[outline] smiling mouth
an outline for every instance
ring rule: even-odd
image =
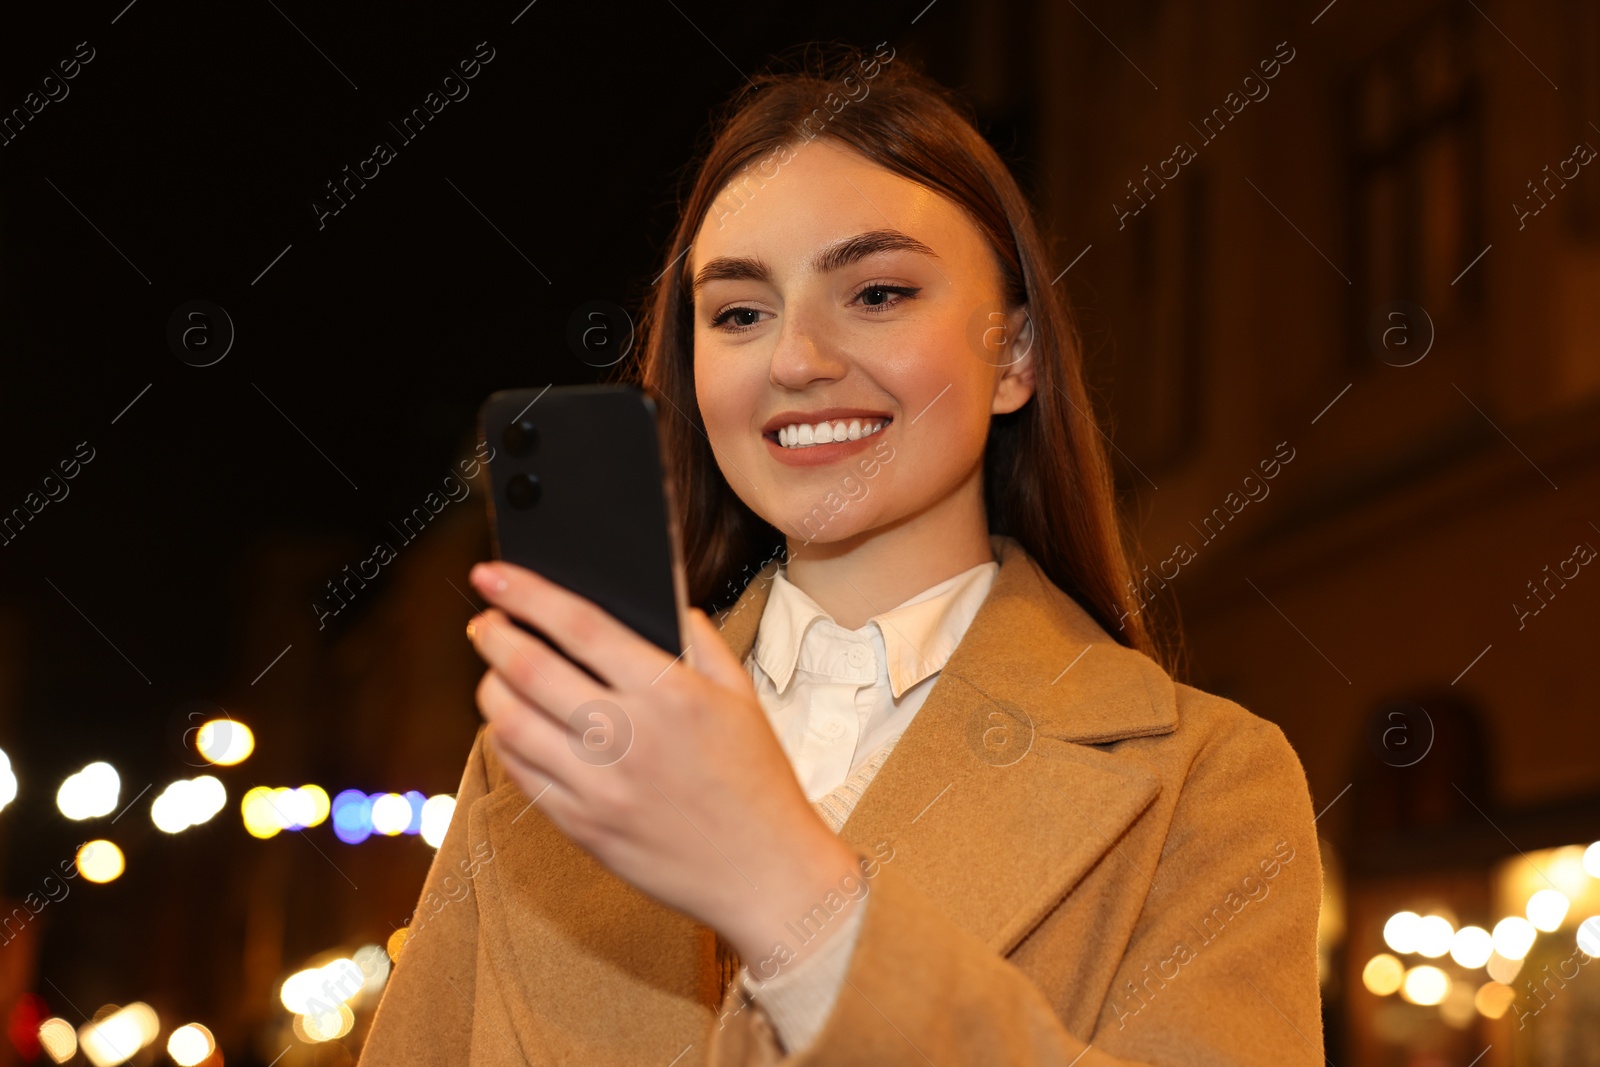
[[[762,435],[785,449],[802,449],[824,444],[858,440],[873,435],[889,425],[892,417],[836,419],[812,424],[792,424]]]

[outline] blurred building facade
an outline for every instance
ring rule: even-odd
[[[1281,725],[1304,761],[1338,886],[1342,943],[1328,945],[1328,1053],[1335,1063],[1467,1062],[1492,1043],[1483,1064],[1590,1062],[1600,1044],[1593,977],[1574,979],[1538,1021],[1524,1011],[1551,998],[1532,963],[1510,980],[1518,1005],[1491,1021],[1459,990],[1438,1010],[1367,992],[1360,977],[1389,915],[1409,908],[1491,928],[1527,900],[1501,899],[1530,870],[1552,887],[1575,854],[1543,852],[1600,838],[1600,702],[1585,671],[1600,625],[1600,585],[1583,562],[1600,544],[1600,173],[1590,166],[1600,137],[1600,8],[1576,1],[1532,4],[1144,3],[970,5],[970,52],[945,59],[1012,143],[1053,233],[1061,279],[1077,303],[1115,442],[1119,476],[1162,609],[1180,608],[1192,680]],[[1570,950],[1588,898],[1538,943]],[[1487,981],[1483,969],[1454,968],[1455,985]]]

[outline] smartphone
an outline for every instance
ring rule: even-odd
[[[630,385],[587,385],[498,391],[480,407],[479,431],[490,477],[489,524],[496,558],[528,568],[590,600],[642,636],[675,657],[682,653],[687,626],[686,583],[672,489],[665,475],[656,403],[643,390]],[[547,635],[519,620],[518,624],[577,661],[561,646],[560,635]]]

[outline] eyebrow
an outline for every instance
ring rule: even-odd
[[[866,232],[838,241],[822,249],[812,261],[812,269],[820,273],[836,270],[874,255],[898,251],[914,252],[937,259],[937,254],[925,244],[896,229],[879,229]],[[758,257],[720,257],[710,261],[696,274],[690,289],[692,294],[708,282],[720,280],[747,280],[771,282],[771,269]]]

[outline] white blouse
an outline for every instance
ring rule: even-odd
[[[972,567],[873,617],[857,631],[838,625],[812,598],[788,581],[782,567],[775,575],[747,664],[760,700],[808,798],[814,802],[830,793],[882,748],[894,742],[912,720],[991,587],[1000,565],[992,561]]]
[[[944,580],[899,605],[875,615],[856,631],[839,626],[812,598],[788,581],[783,567],[775,575],[747,664],[760,701],[806,795],[836,833],[919,709],[991,588],[1000,566],[992,559]],[[815,953],[763,983],[742,969],[738,981],[768,1016],[786,1051],[793,1052],[810,1043],[825,1022],[843,984],[865,906],[865,898]]]

